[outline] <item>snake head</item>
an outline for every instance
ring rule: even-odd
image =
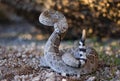
[[[58,33],[62,33],[66,32],[68,28],[68,24],[67,24],[65,16],[60,12],[53,10],[47,10],[43,12],[42,12],[39,17],[39,19],[40,23],[41,23],[48,26],[54,26],[55,31]]]

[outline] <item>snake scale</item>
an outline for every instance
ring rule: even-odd
[[[80,75],[87,74],[93,72],[97,69],[98,65],[98,55],[96,51],[91,47],[86,46],[85,43],[86,35],[86,31],[84,30],[83,29],[82,36],[79,42],[79,46],[78,47],[69,49],[69,51],[67,50],[59,50],[60,43],[63,38],[64,38],[66,31],[67,33],[68,27],[67,21],[65,17],[61,12],[53,10],[46,10],[40,14],[39,19],[40,23],[41,23],[48,26],[53,26],[54,28],[54,30],[52,34],[49,38],[45,46],[44,50],[44,54],[41,58],[40,61],[40,65],[44,67],[49,67],[54,71],[58,73],[59,73],[64,76],[67,75],[74,75],[80,77]]]

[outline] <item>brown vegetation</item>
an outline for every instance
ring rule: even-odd
[[[39,27],[40,29],[45,31],[45,33],[47,29],[43,28],[41,24],[39,24],[38,18],[40,13],[46,9],[50,9],[52,8],[62,12],[66,17],[68,20],[69,25],[70,29],[69,30],[66,38],[73,38],[71,39],[78,38],[81,34],[81,29],[85,28],[86,29],[88,30],[88,36],[96,36],[100,38],[100,39],[103,37],[117,37],[117,39],[120,35],[120,19],[119,21],[120,14],[119,9],[120,5],[119,0],[42,0],[44,1],[40,0],[1,0],[1,3],[5,4],[14,9],[17,14],[22,15],[26,18],[32,23],[33,23],[40,26]],[[51,30],[50,32],[52,32]]]

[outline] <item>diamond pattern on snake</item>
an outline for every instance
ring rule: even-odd
[[[74,75],[80,77],[80,75],[92,73],[91,72],[97,71],[96,70],[98,66],[98,55],[94,48],[90,47],[89,48],[86,44],[85,46],[86,35],[86,31],[87,30],[83,29],[82,34],[82,36],[79,42],[79,43],[78,47],[64,50],[59,50],[60,43],[63,38],[64,38],[65,34],[66,33],[68,29],[68,25],[67,21],[65,17],[61,12],[53,10],[46,10],[40,14],[39,19],[40,23],[44,24],[42,25],[52,26],[54,27],[54,31],[53,32],[49,38],[45,45],[44,51],[44,55],[40,58],[40,66],[44,67],[48,67],[52,69],[54,71],[61,74],[61,75],[66,76],[64,75],[69,75],[73,76]]]

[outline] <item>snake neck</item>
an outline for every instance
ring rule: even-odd
[[[40,17],[40,22],[44,24],[44,25],[53,26],[54,26],[54,31],[50,37],[49,38],[45,46],[44,54],[50,53],[53,54],[57,54],[55,53],[59,54],[59,49],[60,43],[64,36],[68,28],[68,25],[66,19],[62,13],[55,11],[46,11],[43,13],[42,14]]]
[[[62,40],[64,35],[62,34],[60,34],[55,31],[54,31],[49,38],[45,46],[44,54],[51,53],[59,53],[59,48],[61,40],[61,38]]]

